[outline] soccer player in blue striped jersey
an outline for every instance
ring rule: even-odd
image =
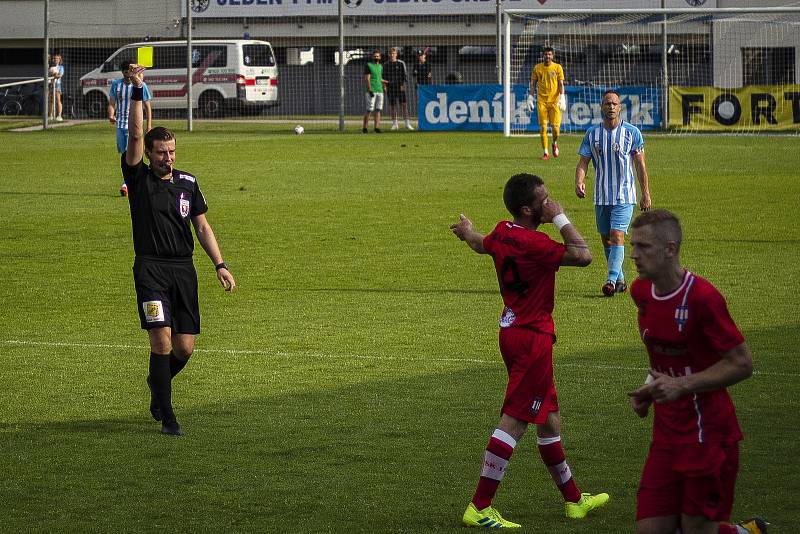
[[[624,242],[637,199],[637,193],[634,181],[634,169],[641,190],[640,209],[647,212],[652,206],[644,150],[644,142],[640,129],[621,119],[621,99],[619,93],[611,89],[603,94],[601,107],[603,119],[602,123],[589,128],[578,151],[580,157],[575,174],[576,195],[581,199],[586,197],[585,181],[590,159],[595,170],[594,199],[597,229],[601,236],[608,267],[607,279],[602,288],[603,295],[610,297],[627,290],[623,272]]]
[[[116,137],[118,153],[123,155],[126,151],[128,142],[128,121],[130,106],[130,98],[133,87],[130,70],[131,62],[123,61],[120,66],[123,77],[112,82],[109,93],[108,112],[109,120],[112,124],[116,124]],[[147,121],[145,133],[151,129],[152,123],[151,94],[147,85],[143,82],[143,106],[146,113]],[[127,196],[127,187],[123,179],[120,189],[120,196]]]

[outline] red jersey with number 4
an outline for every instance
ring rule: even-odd
[[[745,341],[730,315],[724,298],[709,281],[686,271],[681,285],[668,295],[657,295],[651,280],[636,279],[631,287],[631,295],[637,307],[640,335],[648,351],[651,369],[674,376],[684,376],[700,372],[720,361],[722,355]],[[691,394],[671,402],[654,405],[653,443],[670,445],[707,442],[738,441],[742,439],[733,403],[725,388],[715,391]]]
[[[502,296],[505,306],[500,319],[500,327],[527,327],[546,334],[554,334],[554,325],[552,315],[554,304],[555,274],[558,270],[566,250],[564,245],[551,239],[547,234],[502,220],[483,241],[484,249],[493,257]]]

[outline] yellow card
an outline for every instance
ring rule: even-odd
[[[153,46],[145,46],[137,49],[137,64],[149,68],[153,66]]]

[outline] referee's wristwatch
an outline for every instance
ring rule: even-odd
[[[221,269],[226,269],[227,271],[228,267],[227,264],[225,262],[221,262],[221,263],[215,265],[215,270],[218,271]]]

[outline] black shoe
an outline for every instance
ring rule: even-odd
[[[158,398],[150,376],[148,374],[146,381],[151,394],[150,409],[151,414],[155,421],[161,421],[162,417]]]
[[[375,133],[376,133],[380,134],[381,132],[380,128],[376,128],[374,129]]]
[[[616,291],[616,287],[615,283],[609,280],[602,287],[602,293],[607,297],[613,297]]]
[[[368,129],[366,128],[362,128],[362,132],[363,134],[367,134],[368,133]]]
[[[166,422],[162,424],[161,433],[167,435],[179,436],[183,436],[184,432],[182,431],[180,426],[176,420],[171,421],[173,422]]]
[[[628,288],[626,283],[625,282],[621,280],[617,280],[615,284],[615,292],[618,293],[622,293],[626,292]]]

